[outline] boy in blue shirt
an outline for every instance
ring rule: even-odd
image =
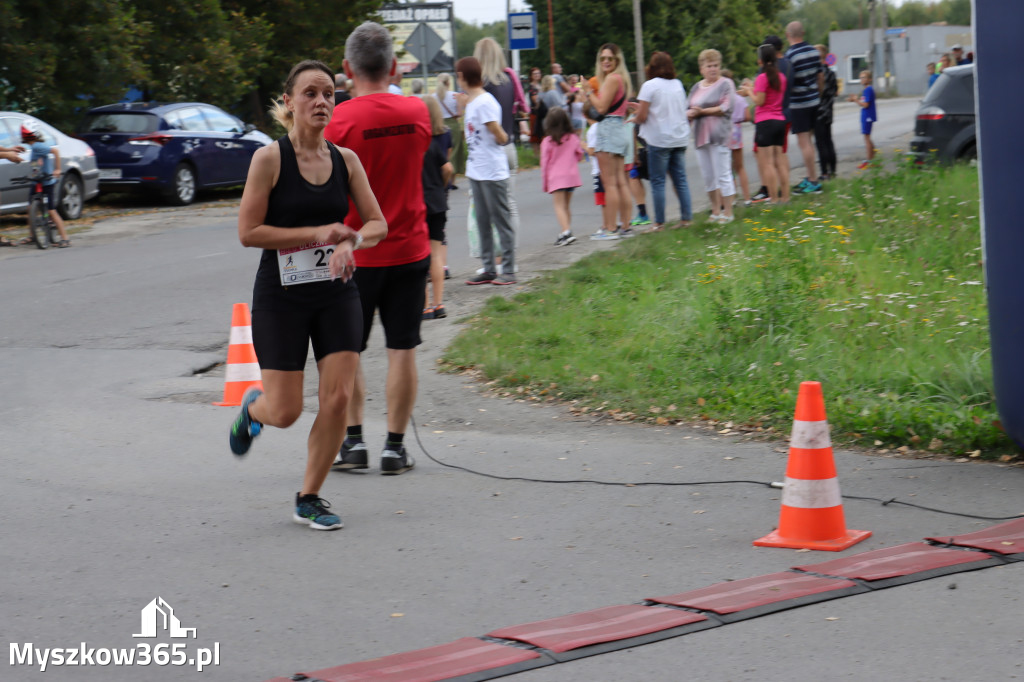
[[[30,163],[38,164],[43,175],[49,177],[42,182],[49,215],[57,227],[61,238],[57,245],[60,248],[67,248],[70,244],[63,220],[55,208],[54,195],[56,184],[60,175],[60,157],[58,147],[45,142],[40,132],[37,124],[33,121],[25,121],[21,127],[22,142],[29,146],[30,155]]]
[[[860,82],[863,88],[859,98],[855,95],[851,95],[849,99],[858,103],[861,108],[861,129],[865,140],[867,156],[865,161],[857,167],[862,170],[868,168],[874,156],[875,149],[870,136],[873,123],[877,120],[877,116],[874,90],[871,85],[872,75],[870,71],[865,70],[860,73]]]

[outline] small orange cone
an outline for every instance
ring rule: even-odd
[[[802,382],[799,391],[781,505],[780,519],[777,530],[753,542],[754,546],[777,547],[831,551],[841,551],[871,536],[871,531],[846,530],[840,490],[834,462],[821,384],[817,382]]]
[[[262,390],[261,373],[252,340],[251,319],[247,303],[235,303],[233,309],[225,377],[224,397],[222,401],[213,403],[218,406],[240,406],[243,395],[247,389],[254,386]]]

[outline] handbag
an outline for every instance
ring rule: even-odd
[[[588,105],[584,112],[587,117],[596,122],[602,121],[609,114],[600,114],[592,103]],[[622,96],[609,107],[608,111],[613,111],[619,108],[625,100],[625,91]]]

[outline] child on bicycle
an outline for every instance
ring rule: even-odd
[[[57,245],[60,248],[67,248],[70,244],[63,220],[55,208],[54,194],[60,173],[61,164],[58,146],[45,142],[38,125],[33,121],[25,121],[21,127],[21,133],[22,141],[29,147],[30,155],[30,163],[39,165],[43,177],[42,182],[49,216],[56,226],[61,238]]]

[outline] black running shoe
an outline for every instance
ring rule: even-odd
[[[252,419],[249,415],[248,406],[264,393],[256,388],[249,388],[243,397],[239,414],[232,425],[229,440],[231,450],[236,456],[241,457],[247,453],[251,446],[253,439],[261,433],[263,424]]]
[[[771,200],[766,190],[762,189],[750,198],[751,203],[761,203]]]
[[[343,443],[335,461],[332,466],[337,470],[345,470],[368,469],[368,457],[366,444],[362,441],[357,442],[346,439]]]
[[[387,447],[382,454],[381,461],[381,473],[385,475],[396,475],[404,473],[410,470],[415,466],[413,458],[409,455],[403,444],[398,451]]]

